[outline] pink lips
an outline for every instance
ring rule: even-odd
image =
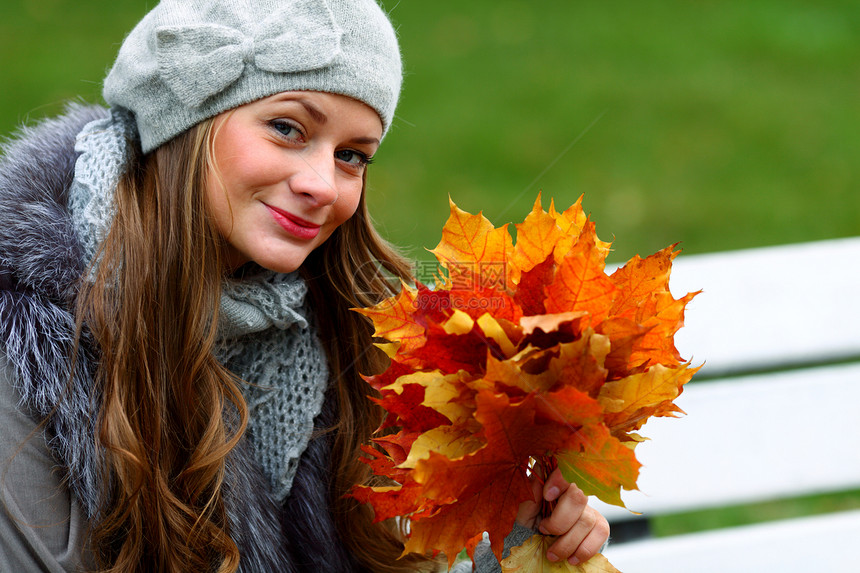
[[[285,231],[294,236],[301,239],[309,240],[314,238],[319,234],[321,226],[307,221],[280,209],[268,205],[264,205],[269,209],[275,220]]]

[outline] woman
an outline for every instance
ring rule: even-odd
[[[401,556],[403,534],[392,523],[372,525],[372,514],[343,494],[369,477],[358,450],[381,420],[359,375],[384,368],[383,359],[371,348],[371,327],[349,308],[373,304],[393,292],[385,273],[408,280],[408,266],[371,228],[364,201],[365,171],[393,119],[402,73],[396,36],[387,18],[373,0],[163,0],[128,35],[103,86],[109,109],[78,106],[23,133],[7,146],[0,170],[0,407],[3,510],[0,514],[0,571],[413,571],[439,568],[426,556]],[[558,501],[554,513],[539,523],[542,532],[560,536],[550,550],[552,559],[586,559],[596,552],[608,535],[606,523],[558,473],[535,496]],[[523,503],[509,546],[532,534],[538,503]],[[484,550],[478,570],[499,570],[495,559]]]

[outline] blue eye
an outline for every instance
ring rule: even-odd
[[[270,126],[281,136],[287,139],[301,139],[303,136],[302,132],[296,127],[290,123],[284,120],[274,120],[270,122]]]
[[[371,164],[373,160],[365,154],[351,149],[343,149],[335,152],[335,157],[339,160],[352,165],[363,166]]]

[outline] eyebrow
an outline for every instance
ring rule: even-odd
[[[359,137],[351,140],[351,143],[362,144],[380,144],[380,140],[376,138],[370,137]]]
[[[326,114],[311,102],[299,96],[286,96],[278,99],[282,101],[291,101],[296,102],[303,106],[312,119],[321,125],[327,124],[329,118]],[[380,144],[380,140],[373,137],[358,137],[350,140],[351,143],[360,144]]]
[[[314,121],[322,125],[326,124],[328,120],[328,116],[326,116],[324,112],[310,102],[302,98],[295,98],[294,101],[298,102],[303,106]]]
[[[324,124],[328,122],[328,116],[321,110],[311,102],[299,95],[288,93],[286,94],[278,94],[273,99],[274,101],[287,103],[292,102],[298,103],[304,107],[304,108],[314,121],[321,124]]]

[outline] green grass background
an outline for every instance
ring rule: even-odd
[[[383,0],[399,28],[407,76],[397,117],[369,175],[369,202],[382,233],[414,257],[427,260],[447,216],[449,195],[465,210],[482,211],[496,224],[523,220],[539,190],[565,208],[581,194],[602,238],[614,241],[613,262],[650,253],[679,240],[687,254],[860,235],[860,4],[855,0],[644,1]],[[57,113],[70,98],[99,101],[100,84],[126,32],[155,2],[119,0],[2,0],[0,7],[0,133],[8,134],[17,124]],[[831,499],[823,503],[804,501],[788,513],[809,513],[833,507]],[[696,526],[664,521],[658,531],[687,530]],[[738,511],[716,516],[717,523],[736,523]],[[762,509],[746,520],[767,519],[769,512]],[[852,507],[860,496],[855,493],[842,507]]]
[[[384,0],[399,28],[407,73],[398,116],[371,172],[369,194],[372,208],[382,232],[417,258],[430,258],[424,249],[436,245],[448,210],[447,195],[468,211],[482,210],[496,224],[523,220],[539,190],[565,207],[582,194],[602,238],[614,241],[613,261],[653,252],[676,241],[693,253],[859,235],[860,227],[860,5],[854,0],[791,1],[787,0],[642,2],[638,0],[600,2],[481,0]],[[8,133],[17,123],[56,113],[69,98],[99,101],[100,83],[125,33],[155,2],[119,0],[2,0],[0,18],[0,133]]]

